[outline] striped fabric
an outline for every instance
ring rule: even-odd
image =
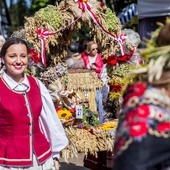
[[[137,4],[133,3],[129,5],[124,8],[117,16],[120,20],[123,25],[129,22],[134,16],[138,15],[137,6]]]

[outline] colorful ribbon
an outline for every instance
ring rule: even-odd
[[[81,0],[74,0],[75,4],[76,3],[78,2],[78,6],[81,10],[82,8],[83,13],[86,9],[90,10],[91,8],[91,6],[89,2],[87,1],[89,0],[83,0],[85,1]]]
[[[123,34],[116,36],[107,31],[100,23],[98,18],[97,17],[91,10],[91,4],[87,1],[89,0],[74,0],[75,4],[76,3],[78,2],[78,6],[81,10],[82,8],[83,13],[86,9],[89,13],[89,14],[98,27],[103,31],[111,38],[116,41],[117,41],[120,47],[122,57],[125,53],[125,48],[124,46],[126,37],[128,37],[124,34]]]
[[[46,67],[46,49],[45,40],[49,37],[47,36],[53,35],[57,33],[62,31],[63,30],[67,28],[79,20],[82,16],[82,13],[77,19],[70,24],[65,27],[58,30],[59,31],[49,32],[48,30],[41,28],[37,28],[38,39],[39,37],[41,41],[41,57],[43,65]]]
[[[37,32],[39,39],[40,37],[41,43],[41,57],[43,65],[46,67],[46,52],[45,41],[48,37],[49,35],[53,35],[57,32],[50,32],[47,30],[45,30],[41,28],[37,28]]]

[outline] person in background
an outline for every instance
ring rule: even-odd
[[[170,15],[170,5],[169,0],[138,0],[138,19],[139,23],[138,27],[139,31],[139,34],[141,38],[142,42],[146,42],[150,37],[151,32],[155,31],[158,27],[157,22],[165,23],[166,17],[169,17]],[[140,48],[144,48],[146,46],[143,44],[141,44]]]
[[[24,71],[27,67],[28,63],[28,47],[26,42],[20,38],[12,37],[14,38],[7,39],[1,50],[2,61],[5,66],[5,68],[2,72],[0,79],[0,124],[0,170],[8,170],[6,169],[15,170],[45,170],[49,169],[54,170],[59,170],[59,162],[60,152],[67,146],[68,142],[64,129],[58,117],[53,103],[48,91],[41,81],[31,76],[25,74]]]
[[[143,64],[143,60],[142,57],[141,57],[139,52],[138,49],[141,42],[141,39],[139,34],[135,31],[134,30],[125,28],[125,29],[122,30],[122,34],[123,33],[127,35],[127,37],[125,41],[125,42],[129,47],[130,48],[129,52],[133,54],[132,55],[131,57],[127,62],[130,64],[135,65],[139,65]]]
[[[1,34],[0,37],[0,52],[3,45],[5,43],[5,39]],[[0,57],[0,70],[2,67],[2,61]]]
[[[96,75],[99,79],[100,77],[100,73],[104,65],[102,58],[102,57],[101,53],[98,53],[98,45],[93,41],[89,41],[87,44],[87,46],[85,52],[82,52],[81,55],[84,62],[84,66],[86,70],[87,69],[94,70],[96,73]],[[100,90],[101,89],[96,89],[96,94],[95,98],[97,106],[97,109],[99,113],[99,118],[101,125],[103,122],[103,115],[104,113],[102,101],[102,94]]]
[[[85,51],[81,53],[82,58],[84,62],[84,66],[86,69],[90,69],[95,70],[95,71],[97,75],[98,78],[100,75],[100,73],[104,65],[102,58],[102,54],[100,53],[98,53],[98,46],[95,42],[91,41],[90,40],[87,44],[86,50]]]
[[[152,57],[149,62],[147,68],[143,68],[132,72],[136,74],[138,80],[128,86],[123,96],[122,112],[119,115],[118,119],[119,121],[118,126],[116,131],[114,147],[114,159],[113,170],[170,170],[170,61],[169,57],[170,53],[170,39],[166,38],[170,36],[170,23],[167,22],[162,28],[158,30],[158,36],[154,37],[152,41],[154,41],[155,47],[149,47],[142,54],[146,56],[146,58],[152,54]]]
[[[0,36],[0,51],[2,47],[5,42],[5,38],[1,35]]]

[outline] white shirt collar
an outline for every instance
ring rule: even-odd
[[[20,83],[15,82],[14,80],[5,73],[5,71],[3,71],[2,74],[2,78],[3,78],[10,88],[14,90],[15,89],[17,91],[21,91],[25,90],[29,88],[29,83],[26,75],[24,73],[24,80]]]

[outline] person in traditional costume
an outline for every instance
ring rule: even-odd
[[[2,61],[5,66],[2,72],[0,79],[0,149],[0,170],[27,170],[48,170],[46,169],[55,170],[59,169],[58,161],[60,156],[60,152],[67,146],[68,142],[64,129],[57,115],[54,105],[46,87],[42,83],[42,82],[34,77],[28,75],[24,72],[28,64],[28,47],[26,42],[19,38],[14,37],[6,40],[6,41],[1,50]]]
[[[124,93],[123,98],[122,110],[118,117],[119,119],[118,127],[116,131],[115,141],[114,146],[114,159],[113,170],[170,170],[170,56],[170,39],[166,38],[170,36],[170,22],[166,22],[166,24],[161,26],[159,29],[154,32],[151,38],[148,42],[148,46],[145,50],[141,50],[141,54],[143,55],[146,60],[147,65],[142,68],[137,70],[133,70],[132,73],[136,75],[135,81],[129,85]]]

